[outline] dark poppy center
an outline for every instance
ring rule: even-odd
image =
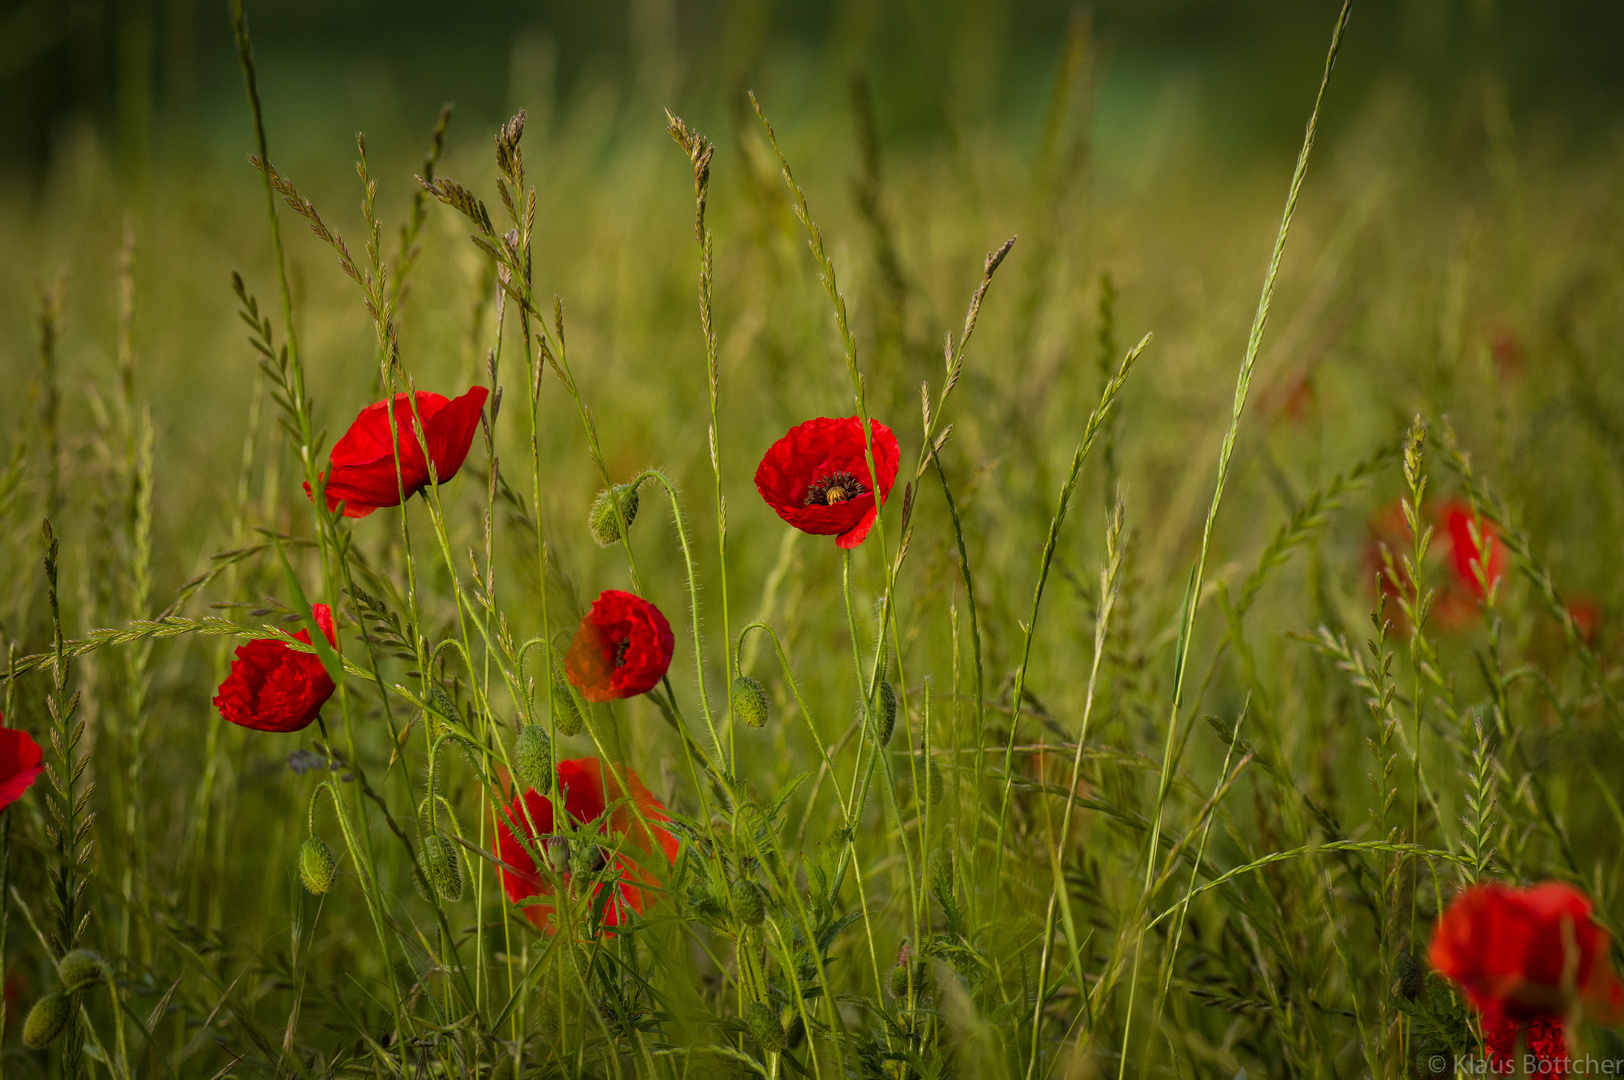
[[[807,489],[803,499],[803,507],[822,506],[833,506],[857,498],[866,493],[867,489],[862,484],[854,475],[848,472],[836,472],[812,483]]]
[[[611,652],[612,667],[617,669],[624,665],[630,642],[629,636],[613,644]]]

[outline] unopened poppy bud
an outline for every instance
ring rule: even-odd
[[[754,928],[762,925],[765,915],[765,904],[760,888],[746,878],[736,882],[733,899],[735,912],[743,925]]]
[[[23,1031],[23,1042],[26,1047],[33,1050],[45,1049],[60,1036],[71,1020],[73,1009],[68,997],[62,991],[55,991],[38,1000],[31,1009],[25,1021]]]
[[[744,1020],[747,1030],[759,1048],[765,1052],[780,1052],[786,1047],[785,1030],[777,1012],[762,1002],[757,1001],[750,1004],[745,1013]]]
[[[932,758],[927,760],[926,778],[927,798],[929,806],[935,807],[940,805],[945,795],[945,781],[941,770],[936,760]]]
[[[791,1050],[798,1049],[804,1039],[806,1029],[804,1020],[799,1010],[792,1004],[784,1007],[780,1018],[785,1034],[784,1040],[786,1049]]]
[[[548,864],[555,872],[560,874],[569,872],[571,860],[569,839],[563,836],[553,835],[546,838],[543,843]]]
[[[622,519],[626,530],[630,530],[637,514],[639,499],[635,485],[615,485],[610,489],[602,490],[597,494],[589,514],[589,530],[594,541],[604,547],[612,546],[623,538]],[[619,506],[619,519],[616,513],[616,501]]]
[[[460,719],[458,711],[449,694],[438,684],[432,684],[429,691],[428,703],[432,712],[443,720],[454,723]]]
[[[882,747],[888,744],[895,727],[898,708],[898,702],[895,689],[888,680],[881,680],[878,692],[875,719],[877,741]]]
[[[301,846],[299,854],[299,868],[301,879],[306,889],[315,895],[323,895],[330,891],[336,875],[336,861],[328,845],[320,837],[310,837]]]
[[[555,666],[555,675],[551,690],[552,716],[554,725],[558,733],[566,737],[575,735],[581,730],[582,724],[581,714],[576,702],[559,669]]]
[[[1423,973],[1414,958],[1407,952],[1401,952],[1395,957],[1393,990],[1395,995],[1407,1001],[1415,1001],[1419,996],[1423,988],[1424,978]]]
[[[765,689],[761,683],[752,677],[741,675],[734,680],[732,686],[732,705],[735,714],[742,723],[751,728],[761,728],[766,725],[769,715],[769,704]]]
[[[431,885],[439,896],[448,901],[460,900],[463,890],[460,855],[451,842],[441,834],[433,833],[424,836],[422,840],[422,867]]]
[[[528,724],[521,728],[514,747],[514,766],[519,779],[527,789],[545,793],[549,790],[552,770],[552,757],[550,743],[542,724]]]
[[[79,949],[68,953],[58,962],[58,972],[65,992],[72,993],[88,989],[106,978],[107,968],[101,957],[91,950]]]

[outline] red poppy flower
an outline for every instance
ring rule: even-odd
[[[236,657],[213,702],[227,721],[261,731],[289,732],[309,726],[336,688],[317,654],[293,650],[278,639],[255,639],[236,649]],[[331,645],[338,645],[329,605],[315,604],[312,612]],[[300,630],[293,638],[309,645],[311,640],[308,630]]]
[[[1555,882],[1520,889],[1496,883],[1475,886],[1462,893],[1438,919],[1428,956],[1434,968],[1457,983],[1471,1003],[1484,1013],[1486,1026],[1507,1017],[1518,1022],[1538,1018],[1564,1018],[1580,1006],[1587,1006],[1606,1023],[1624,1014],[1624,988],[1608,963],[1609,935],[1591,919],[1592,904],[1581,892]]]
[[[1587,645],[1594,646],[1602,618],[1601,604],[1592,596],[1576,595],[1568,599],[1565,605],[1568,614],[1573,621],[1580,637]]]
[[[384,401],[366,406],[332,449],[325,489],[329,510],[344,502],[344,517],[364,517],[381,507],[395,506],[425,488],[430,482],[430,461],[439,483],[448,482],[462,467],[480,422],[488,390],[478,385],[454,400],[435,393],[418,391],[416,401],[425,436],[420,442],[412,409],[405,392],[392,399],[399,455],[399,477],[390,436],[390,417]],[[428,446],[428,458],[423,454],[423,442]]]
[[[633,594],[618,590],[606,590],[598,597],[580,623],[564,662],[568,678],[589,702],[600,702],[636,696],[652,689],[667,672],[673,655],[674,637],[666,617],[651,603]]]
[[[1550,1017],[1535,1018],[1524,1023],[1509,1017],[1500,1016],[1491,1020],[1486,1017],[1483,1024],[1484,1046],[1488,1060],[1496,1075],[1512,1075],[1565,1076],[1571,1074],[1573,1065],[1562,1020]],[[1517,1069],[1517,1047],[1519,1035],[1523,1036],[1525,1051],[1524,1058],[1532,1058],[1531,1068]]]
[[[836,535],[839,548],[850,549],[862,544],[878,514],[865,449],[865,441],[858,417],[813,419],[796,426],[770,447],[754,474],[758,492],[782,519],[801,531],[816,535]],[[899,444],[889,427],[871,420],[873,455],[879,478],[880,503],[884,501],[896,478],[900,456]]]
[[[1452,564],[1457,580],[1478,600],[1485,599],[1485,589],[1478,579],[1478,567],[1482,566],[1487,584],[1491,587],[1503,576],[1505,562],[1504,547],[1491,523],[1486,518],[1480,521],[1482,542],[1489,548],[1486,567],[1483,561],[1483,553],[1473,539],[1472,528],[1474,517],[1471,507],[1463,501],[1451,500],[1441,509],[1440,520],[1450,534],[1452,545]]]
[[[10,805],[21,797],[43,770],[41,748],[27,732],[14,728],[0,727],[0,809]]]
[[[656,844],[668,863],[675,863],[679,840],[666,829],[643,824],[668,821],[664,808],[630,768],[623,769],[626,787],[596,757],[559,761],[556,771],[567,817],[558,833],[567,838],[571,819],[575,825],[593,827],[605,839],[599,848],[612,866],[592,888],[595,899],[607,883],[617,890],[604,906],[603,923],[608,928],[625,924],[633,911],[640,915],[657,900],[659,881],[627,853],[633,848],[648,856]],[[555,834],[554,805],[548,797],[531,789],[513,800],[509,813],[515,826],[530,835],[530,845],[521,844],[506,822],[499,822],[495,846],[504,890],[510,902],[552,894],[552,878],[539,872],[530,852],[543,850],[546,838]],[[550,903],[536,903],[520,909],[538,930],[551,931],[554,908]],[[619,800],[620,804],[605,818],[605,807]],[[568,868],[561,873],[566,884],[573,875]],[[621,800],[629,797],[636,809]]]

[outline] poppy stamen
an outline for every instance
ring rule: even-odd
[[[863,484],[850,472],[836,472],[814,482],[807,488],[803,501],[803,507],[820,506],[832,506],[855,499],[867,493]]]
[[[623,666],[630,646],[630,639],[626,638],[613,645],[612,650],[612,668],[617,669]]]

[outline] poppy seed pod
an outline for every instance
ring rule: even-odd
[[[776,1011],[765,1004],[758,1001],[750,1004],[745,1013],[744,1022],[751,1037],[762,1051],[770,1053],[782,1051],[785,1047],[785,1030]]]
[[[881,680],[878,692],[875,716],[877,742],[883,747],[888,744],[894,730],[898,711],[898,701],[895,689],[888,680]]]
[[[23,1042],[26,1047],[33,1050],[45,1049],[60,1036],[71,1020],[73,1008],[67,996],[62,991],[55,991],[38,1000],[31,1009],[25,1021],[23,1031]]]
[[[565,873],[569,872],[571,860],[570,855],[570,846],[568,838],[564,836],[554,835],[546,838],[543,842],[545,853],[549,866],[557,873]]]
[[[106,978],[107,970],[104,961],[94,951],[79,949],[68,953],[58,962],[58,972],[65,992],[72,993],[88,989]]]
[[[578,706],[572,693],[562,678],[558,675],[559,669],[555,666],[555,676],[551,689],[552,719],[558,734],[568,737],[577,734],[582,728],[582,717]]]
[[[299,871],[302,882],[307,890],[316,895],[324,895],[330,891],[336,875],[336,861],[328,845],[320,837],[310,837],[301,846],[299,854]]]
[[[543,726],[539,724],[528,724],[521,728],[514,747],[514,766],[516,774],[526,789],[547,792],[552,772],[552,758],[550,744]]]
[[[764,686],[757,680],[748,676],[741,675],[734,680],[732,686],[732,706],[735,714],[742,723],[751,728],[761,728],[766,725],[769,715],[769,704]]]
[[[765,907],[763,895],[759,887],[747,879],[741,879],[735,885],[733,903],[736,915],[744,926],[754,928],[761,926],[765,916]]]
[[[623,537],[621,525],[623,519],[625,529],[629,531],[638,512],[639,498],[635,485],[614,485],[611,489],[601,490],[594,500],[589,515],[589,528],[592,538],[600,547],[609,547],[619,542]],[[614,508],[617,501],[619,506],[619,519]]]
[[[451,842],[441,834],[431,833],[422,838],[422,866],[430,884],[438,895],[447,901],[457,901],[462,897],[463,887],[460,856]]]

